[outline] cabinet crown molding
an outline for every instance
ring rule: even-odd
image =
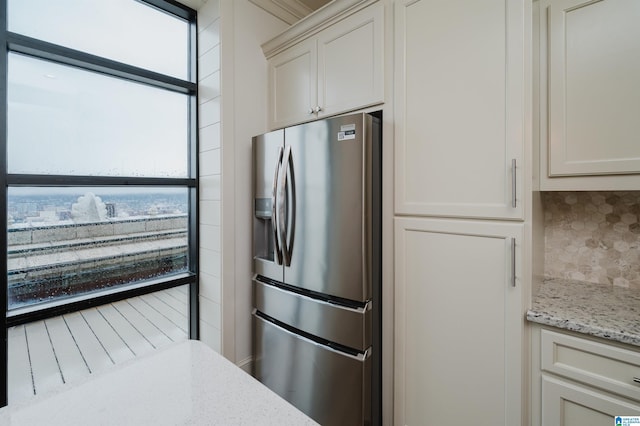
[[[313,10],[298,0],[248,0],[252,3],[275,16],[281,19],[290,25],[291,25],[313,12]]]
[[[325,28],[366,7],[378,1],[379,0],[341,0],[331,2],[309,15],[299,21],[272,39],[261,45],[264,55],[268,59],[291,46],[317,33]]]

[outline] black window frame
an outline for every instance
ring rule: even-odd
[[[0,130],[2,148],[0,152],[0,189],[4,204],[0,209],[1,244],[0,263],[4,272],[4,285],[0,292],[0,302],[4,308],[4,325],[2,329],[4,344],[0,348],[0,373],[3,385],[0,391],[0,407],[8,405],[8,328],[13,326],[60,315],[182,285],[189,285],[189,339],[199,339],[198,314],[199,309],[198,284],[199,241],[198,218],[199,205],[198,160],[197,43],[197,11],[171,0],[135,0],[185,20],[189,24],[188,69],[188,81],[29,37],[8,31],[7,22],[7,0],[0,0],[0,37],[5,50],[0,57],[0,96],[3,101],[0,116]],[[163,277],[113,291],[63,301],[15,315],[8,313],[7,278],[8,222],[6,205],[9,186],[68,187],[126,186],[165,187],[179,187],[188,189],[189,210],[188,215],[188,272],[173,276]],[[7,174],[7,100],[8,54],[14,52],[45,60],[164,89],[187,95],[189,100],[188,134],[189,156],[188,178],[118,177],[15,174]]]

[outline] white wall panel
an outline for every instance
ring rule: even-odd
[[[199,65],[199,135],[200,211],[200,332],[200,339],[216,351],[221,351],[221,303],[220,274],[221,255],[220,216],[221,180],[220,143],[221,99],[220,94],[220,23],[219,0],[209,0],[198,10]]]

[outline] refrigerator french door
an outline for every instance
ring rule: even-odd
[[[313,122],[276,131],[253,138],[254,171],[254,376],[266,385],[323,425],[344,425],[379,424],[381,403],[380,388],[380,310],[381,211],[380,160],[381,128],[380,119],[374,115],[359,113]]]

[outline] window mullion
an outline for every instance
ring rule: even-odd
[[[32,174],[7,174],[5,183],[9,186],[73,186],[81,187],[112,186],[160,186],[167,187],[171,186],[180,187],[196,187],[196,178],[146,177],[92,176],[56,175]]]
[[[0,197],[6,205],[7,195],[7,182],[6,178],[7,164],[6,142],[7,128],[7,55],[0,55],[0,97],[2,101],[3,108],[0,114],[0,137],[2,141],[2,149],[0,149]],[[0,289],[0,305],[4,310],[4,326],[0,332],[0,338],[3,343],[0,347],[0,407],[8,405],[8,341],[7,318],[7,279],[4,280],[5,285]],[[3,271],[7,272],[7,228],[8,228],[6,207],[0,208],[0,227],[2,235],[1,240],[2,249],[0,253],[0,264]],[[7,22],[7,7],[6,0],[0,0],[0,28],[3,28],[0,34],[2,45],[7,46],[6,34]]]
[[[7,31],[7,41],[9,50],[58,63],[75,67],[152,86],[185,94],[194,94],[196,89],[196,83],[176,78],[112,60],[29,37]]]

